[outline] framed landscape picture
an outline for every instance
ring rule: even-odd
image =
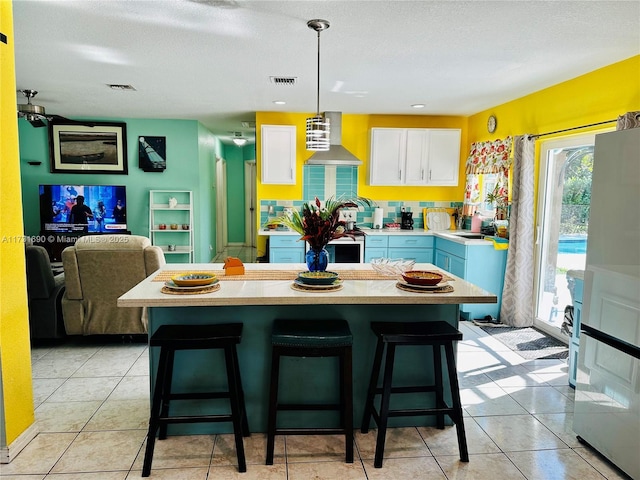
[[[95,173],[128,174],[128,169],[126,139],[126,124],[122,122],[110,122],[50,121],[49,126],[49,141],[52,173]]]

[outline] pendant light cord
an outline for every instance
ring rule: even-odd
[[[319,116],[319,106],[320,84],[320,30],[318,30],[317,33],[317,45],[318,43],[317,50],[317,99],[316,112],[316,116]]]

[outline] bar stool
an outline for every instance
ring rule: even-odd
[[[159,439],[164,440],[167,435],[168,424],[211,422],[232,422],[234,433],[239,472],[246,472],[246,464],[242,436],[250,436],[236,347],[240,343],[243,325],[239,323],[213,325],[161,325],[150,338],[149,347],[160,347],[159,363],[153,396],[147,441],[142,473],[143,478],[150,476],[156,433],[159,429]],[[176,350],[197,350],[200,349],[224,349],[228,391],[171,393],[171,388],[175,355]],[[219,399],[229,398],[231,414],[169,416],[170,401],[201,399]],[[210,364],[203,369],[213,368]]]
[[[444,429],[444,414],[448,415],[456,426],[460,458],[464,462],[469,462],[453,347],[453,341],[462,340],[462,333],[448,323],[441,321],[431,322],[371,322],[371,328],[378,339],[361,427],[361,433],[368,433],[370,420],[372,416],[378,426],[378,430],[374,463],[375,468],[382,468],[387,426],[389,417],[437,415],[437,428]],[[433,350],[434,385],[392,387],[392,379],[396,347],[409,345],[431,345]],[[390,410],[390,394],[403,393],[431,392],[435,393],[435,408]],[[441,347],[444,348],[452,400],[452,407],[446,404],[443,394],[443,380],[441,354]],[[383,383],[381,388],[377,387],[385,345],[386,349]],[[373,400],[377,394],[381,394],[380,408],[377,412]]]
[[[267,434],[267,446],[266,465],[273,465],[275,435],[316,435],[345,434],[346,462],[353,463],[353,404],[352,381],[352,335],[348,323],[343,320],[326,320],[318,321],[296,320],[275,320],[272,329],[272,359]],[[338,404],[304,403],[278,403],[280,362],[282,356],[295,357],[339,357],[340,398]],[[340,428],[277,428],[277,411],[291,411],[336,410],[340,412]],[[297,388],[303,389],[305,385],[298,385]]]

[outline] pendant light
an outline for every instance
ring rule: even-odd
[[[307,22],[307,26],[317,32],[317,93],[316,116],[306,119],[306,149],[309,151],[328,151],[330,147],[330,124],[329,119],[321,115],[319,109],[320,79],[320,32],[330,27],[329,21],[320,19],[314,19]]]

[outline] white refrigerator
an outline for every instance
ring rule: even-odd
[[[585,276],[583,306],[574,413],[574,429],[579,439],[593,447],[631,477],[640,480],[640,128],[602,134],[596,136]]]

